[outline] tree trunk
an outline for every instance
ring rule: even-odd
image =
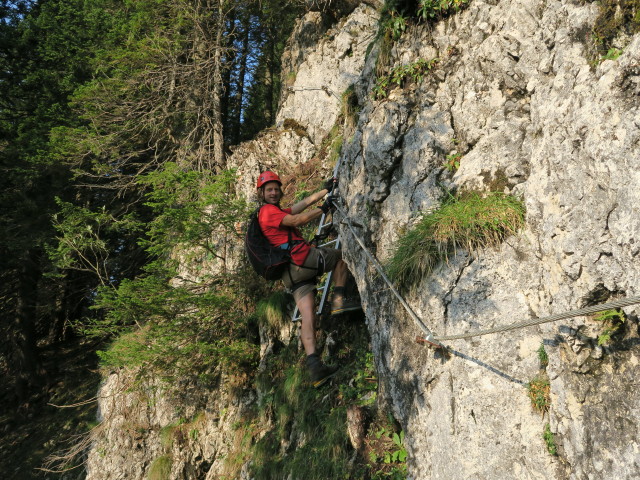
[[[235,115],[231,113],[233,110],[233,105],[230,96],[230,87],[232,84],[232,72],[234,71],[237,60],[235,49],[231,48],[226,48],[223,63],[225,67],[223,71],[223,85],[227,86],[221,100],[221,117],[223,124],[223,132],[225,140],[229,143],[231,133],[233,130],[232,122]],[[228,26],[227,29],[230,33],[235,30],[236,17],[235,9],[226,22]],[[224,46],[229,47],[229,45]]]
[[[271,38],[269,41],[268,52],[267,70],[265,79],[267,88],[265,94],[265,112],[269,127],[275,122],[274,102],[274,77],[275,55],[275,39]]]
[[[17,400],[21,402],[27,400],[33,387],[39,383],[38,368],[38,359],[35,330],[37,293],[37,286],[40,273],[38,266],[38,253],[31,249],[18,269],[17,274],[16,308],[15,309],[12,342],[12,363],[10,368],[15,372],[15,389]]]
[[[245,79],[249,49],[249,16],[247,13],[243,18],[242,45],[240,53],[238,57],[238,78],[234,106],[235,106],[233,122],[232,121],[233,128],[231,134],[232,141],[235,143],[239,142],[242,117]]]
[[[223,68],[222,61],[222,57],[223,38],[225,23],[225,16],[223,0],[217,0],[216,36],[214,46],[214,67],[213,90],[212,108],[213,144],[212,148],[213,160],[212,170],[219,171],[223,169],[226,163],[224,157],[224,144],[223,127],[221,111],[221,100],[223,92],[222,77],[222,72]]]

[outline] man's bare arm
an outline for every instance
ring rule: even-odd
[[[295,204],[291,207],[292,213],[294,215],[299,214],[311,205],[317,202],[325,196],[329,191],[325,189],[323,189],[307,197],[299,202]]]
[[[322,215],[322,210],[319,208],[315,208],[304,213],[294,214],[289,214],[284,217],[281,222],[281,225],[289,227],[299,227],[305,225],[318,218]]]

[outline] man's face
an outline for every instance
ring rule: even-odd
[[[266,183],[263,187],[263,194],[265,203],[277,205],[282,197],[282,192],[280,186],[276,181]]]

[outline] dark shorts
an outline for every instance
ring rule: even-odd
[[[341,250],[324,247],[312,247],[302,267],[291,263],[288,271],[283,275],[282,280],[285,286],[290,289],[296,284],[310,280],[310,281],[299,286],[293,290],[293,294],[296,304],[301,298],[316,289],[316,281],[313,279],[319,274],[318,267],[322,260],[324,263],[323,272],[327,272],[333,270],[342,257]]]

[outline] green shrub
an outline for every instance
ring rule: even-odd
[[[288,323],[289,319],[288,314],[288,307],[291,301],[291,296],[284,291],[277,291],[272,293],[269,297],[259,302],[256,309],[256,314],[260,320],[265,322],[272,331],[277,331]]]
[[[530,382],[527,384],[528,394],[533,408],[543,414],[549,409],[550,401],[550,383],[546,374],[537,376]]]
[[[598,345],[605,345],[611,341],[611,337],[617,332],[625,321],[625,313],[618,309],[612,309],[597,313],[594,317],[594,320],[602,323],[603,330],[598,337]]]
[[[403,480],[406,478],[407,470],[406,462],[407,458],[407,453],[404,443],[405,436],[404,431],[398,431],[395,425],[395,421],[390,415],[387,419],[379,418],[371,424],[365,441],[367,454],[369,475],[365,478],[378,479],[392,479]]]
[[[155,459],[151,464],[147,476],[147,480],[168,480],[170,477],[172,465],[173,461],[171,455],[165,455]]]
[[[350,367],[353,373],[349,372],[352,376],[352,380],[349,383],[340,385],[339,389],[343,399],[348,402],[353,402],[360,405],[367,405],[375,402],[377,396],[378,382],[372,352],[361,352]]]
[[[537,351],[538,356],[541,368],[544,369],[548,366],[548,361],[549,361],[547,353],[544,347],[544,343],[542,343]]]
[[[248,295],[243,293],[248,283],[241,272],[206,273],[216,264],[223,268],[224,250],[211,232],[230,238],[240,236],[236,228],[237,219],[247,216],[248,208],[244,200],[236,200],[232,192],[236,177],[232,170],[217,174],[186,170],[175,164],[165,164],[164,167],[138,180],[148,188],[146,205],[155,213],[153,220],[143,225],[146,230],[139,243],[151,260],[135,278],[123,280],[116,284],[105,281],[98,291],[92,308],[102,313],[86,320],[80,329],[86,335],[111,338],[114,342],[106,350],[98,352],[102,365],[110,368],[139,367],[146,374],[162,373],[167,378],[176,375],[202,375],[221,365],[232,373],[252,367],[257,359],[258,347],[248,340],[246,314],[242,307]],[[62,251],[58,257],[63,263],[76,257],[85,258],[88,251],[95,251],[93,240],[83,237],[85,241],[76,243],[73,251]],[[91,219],[97,227],[107,220],[101,216],[88,216],[87,212],[67,213],[67,233],[77,231],[78,215]],[[188,280],[179,277],[178,257],[183,265],[202,265]],[[142,228],[142,224],[134,224],[136,229]]]
[[[449,14],[458,12],[469,4],[471,0],[420,0],[417,12],[418,19],[429,20],[440,19]]]
[[[430,60],[421,59],[406,65],[401,65],[393,68],[388,75],[383,75],[379,76],[373,89],[373,96],[377,99],[386,97],[390,88],[394,85],[401,87],[406,81],[410,79],[415,83],[419,83],[427,72],[433,69],[435,65],[440,61],[437,57]]]
[[[446,156],[446,160],[443,165],[449,172],[455,172],[459,169],[461,160],[463,156],[461,153],[451,153]]]
[[[487,247],[496,247],[506,236],[516,233],[524,223],[525,208],[521,201],[511,196],[496,192],[483,195],[472,192],[456,197],[450,196],[437,211],[424,215],[417,225],[398,240],[396,249],[387,264],[389,276],[401,286],[410,287],[429,274],[440,261],[444,260],[458,248],[474,251]]]
[[[543,437],[549,453],[554,456],[557,455],[557,447],[554,435],[551,431],[549,423],[547,423],[544,428]]]

